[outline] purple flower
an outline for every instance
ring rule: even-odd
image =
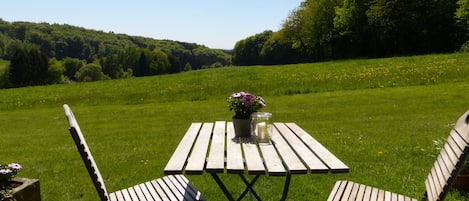
[[[0,175],[6,175],[12,173],[12,170],[8,169],[0,169]]]
[[[9,167],[13,170],[17,171],[22,169],[22,166],[20,164],[16,163],[12,163],[7,166]]]
[[[227,98],[228,106],[229,110],[235,112],[235,116],[234,117],[242,119],[249,119],[250,115],[253,113],[266,106],[265,100],[261,97],[247,92],[241,91],[242,92],[237,92],[233,93]]]
[[[254,103],[255,99],[255,96],[249,93],[246,93],[243,98],[243,104],[246,106],[250,106]]]

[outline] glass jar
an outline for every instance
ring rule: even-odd
[[[267,112],[256,112],[251,115],[251,135],[256,138],[259,143],[270,143],[270,135],[271,137],[273,131],[272,114]]]

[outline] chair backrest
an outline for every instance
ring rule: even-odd
[[[102,201],[108,201],[110,200],[105,186],[104,181],[99,170],[91,153],[83,135],[77,121],[76,120],[72,111],[66,103],[63,107],[64,108],[67,119],[70,126],[69,130],[72,136],[76,146],[81,156],[90,176],[97,191],[101,200]]]
[[[469,152],[469,111],[466,111],[457,121],[446,142],[442,148],[434,164],[429,173],[425,182],[426,188],[424,199],[431,201],[443,201],[445,198],[466,160]]]

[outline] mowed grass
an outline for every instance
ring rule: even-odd
[[[98,200],[97,194],[68,132],[68,127],[61,104],[67,103],[73,109],[106,182],[109,191],[113,191],[163,176],[163,168],[191,122],[202,121],[230,120],[232,114],[227,110],[225,98],[233,91],[244,90],[262,95],[269,105],[263,110],[273,112],[275,121],[293,122],[297,123],[347,164],[352,171],[346,174],[293,175],[288,200],[326,200],[336,180],[347,179],[393,191],[420,199],[425,191],[424,180],[439,151],[440,142],[444,141],[457,118],[469,108],[469,65],[468,54],[446,54],[383,59],[342,61],[294,65],[246,67],[232,67],[188,72],[181,74],[98,82],[21,88],[0,90],[0,144],[1,162],[21,162],[24,167],[19,176],[41,179],[42,200]],[[209,200],[226,200],[210,175],[194,176],[188,177]],[[262,177],[255,187],[259,194],[278,200],[281,194],[284,177]],[[243,183],[236,176],[224,176],[231,191],[242,192]],[[455,190],[447,200],[465,200],[464,196]]]

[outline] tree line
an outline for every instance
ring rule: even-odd
[[[293,10],[277,32],[267,31],[260,33],[237,42],[234,48],[232,57],[233,65],[279,64],[309,62],[351,58],[370,58],[448,52],[469,49],[468,38],[469,0],[327,0],[305,0],[297,9]]]
[[[11,61],[8,71],[9,75],[4,75],[1,87],[13,87],[72,81],[89,81],[99,79],[111,79],[155,75],[181,72],[182,71],[193,70],[231,65],[231,52],[227,50],[212,49],[198,44],[166,40],[158,40],[150,38],[122,34],[108,33],[101,31],[91,30],[69,25],[42,23],[18,22],[7,22],[0,19],[0,58]],[[44,74],[36,74],[42,77],[40,81],[30,81],[18,81],[20,72],[32,74],[49,69],[55,72],[64,72],[62,81],[50,78],[46,78]],[[47,63],[47,67],[41,66]]]
[[[11,64],[7,74],[0,82],[0,87],[10,87],[74,81],[88,81],[106,79],[113,79],[173,73],[196,69],[236,65],[269,65],[311,62],[352,58],[369,58],[449,52],[461,50],[469,52],[469,0],[306,0],[285,19],[280,30],[275,32],[268,30],[239,41],[235,45],[233,50],[216,50],[192,43],[147,38],[86,29],[69,25],[21,22],[7,22],[0,19],[0,58],[10,60]],[[43,78],[37,80],[28,78],[21,73],[35,73]]]

